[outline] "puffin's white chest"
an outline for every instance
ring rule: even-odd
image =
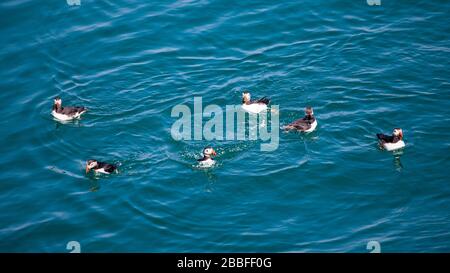
[[[52,116],[57,119],[63,121],[68,121],[74,119],[74,116],[70,116],[58,113],[57,112],[53,110],[52,112]]]
[[[52,112],[52,116],[57,119],[63,121],[69,121],[75,119],[80,118],[83,113],[85,113],[85,111],[74,114],[76,115],[71,116],[58,113],[54,110]]]
[[[317,118],[316,121],[315,119],[313,123],[312,123],[310,128],[304,131],[305,132],[307,133],[312,132],[315,130],[318,124],[317,122]]]
[[[254,103],[250,104],[242,104],[242,109],[247,112],[255,114],[257,114],[259,113],[267,110],[267,105],[262,103]]]
[[[401,140],[395,143],[384,143],[383,146],[387,151],[392,151],[404,148],[405,146],[405,144],[403,140]]]
[[[103,174],[111,174],[103,169],[105,168],[98,168],[100,169],[95,169],[94,172],[100,174],[100,173]]]
[[[211,167],[215,165],[215,161],[213,159],[209,158],[201,161],[199,161],[199,167],[203,168],[207,168]]]

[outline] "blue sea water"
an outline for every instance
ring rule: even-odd
[[[111,1],[80,0],[80,5],[69,5],[67,0],[36,1],[24,0],[5,0],[0,2],[0,137],[0,252],[65,252],[68,241],[79,241],[82,252],[365,252],[368,241],[379,241],[382,252],[450,252],[450,68],[450,1],[381,0],[381,6],[369,6],[366,0],[246,1],[215,0]],[[176,104],[193,105],[194,96],[202,97],[204,104],[239,104],[244,89],[250,90],[254,97],[270,96],[273,105],[279,105],[281,126],[302,116],[305,105],[313,105],[319,124],[317,130],[309,135],[280,133],[279,149],[272,152],[260,152],[260,141],[174,141],[169,130],[175,120],[170,112]],[[90,111],[78,122],[64,124],[54,121],[50,115],[53,98],[59,94],[66,105],[85,105]],[[392,153],[380,150],[374,135],[379,132],[389,133],[396,126],[403,128],[407,146],[401,153]],[[109,177],[84,175],[84,162],[91,158],[120,164],[120,173]],[[216,167],[206,171],[192,167],[205,145],[213,145],[218,152]]]

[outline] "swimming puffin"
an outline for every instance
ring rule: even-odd
[[[112,174],[110,173],[116,172],[118,171],[117,166],[112,164],[101,162],[99,162],[95,160],[88,160],[86,164],[86,174],[90,172],[90,170],[94,170],[95,173]]]
[[[264,97],[255,101],[251,101],[251,97],[249,92],[245,92],[243,93],[242,94],[242,109],[248,112],[256,114],[261,112],[267,110],[267,107],[271,100],[266,97]]]
[[[54,100],[54,104],[52,110],[52,116],[59,120],[66,121],[78,118],[88,110],[84,107],[62,107],[62,101],[60,97],[56,97]]]
[[[202,158],[197,160],[199,164],[200,167],[211,167],[215,164],[215,160],[211,157],[217,155],[216,151],[212,148],[211,147],[207,147],[203,149],[203,156]]]
[[[380,133],[376,135],[379,141],[379,144],[388,151],[391,151],[399,149],[400,149],[406,146],[403,140],[403,132],[401,128],[394,128],[393,132],[391,136]]]
[[[304,117],[293,122],[284,127],[285,130],[295,130],[303,132],[311,132],[315,130],[317,126],[317,121],[315,117],[314,116],[313,108],[311,107],[306,107],[305,110],[305,115]]]

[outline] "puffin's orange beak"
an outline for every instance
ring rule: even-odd
[[[212,153],[215,157],[217,154],[215,150],[213,150]]]
[[[86,174],[88,174],[90,170],[88,165],[86,165]]]

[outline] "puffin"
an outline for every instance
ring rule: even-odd
[[[66,106],[68,107],[62,107],[62,101],[60,97],[56,97],[54,100],[54,104],[52,110],[52,115],[57,119],[63,121],[67,121],[75,119],[80,118],[82,114],[83,114],[88,110],[84,107],[77,106],[75,107]]]
[[[215,164],[215,160],[211,157],[217,155],[216,151],[212,148],[211,147],[207,147],[203,149],[203,157],[197,160],[199,164],[200,167],[211,167]]]
[[[111,174],[115,172],[118,172],[117,166],[113,164],[106,163],[97,161],[98,160],[88,160],[86,164],[86,174],[88,174],[92,169],[96,174],[100,173],[105,174]]]
[[[401,128],[394,128],[392,135],[387,135],[380,133],[376,135],[379,141],[380,146],[389,151],[397,150],[402,148],[406,146],[403,140],[403,132]]]
[[[247,112],[255,114],[257,114],[263,111],[267,110],[268,104],[270,103],[270,99],[266,97],[264,97],[255,101],[251,101],[251,96],[249,92],[245,92],[243,93],[242,94],[242,109]]]
[[[305,115],[303,118],[296,120],[293,122],[284,127],[285,130],[295,130],[308,133],[313,131],[316,129],[317,125],[317,121],[315,117],[314,116],[313,108],[311,107],[306,107],[305,110]]]

